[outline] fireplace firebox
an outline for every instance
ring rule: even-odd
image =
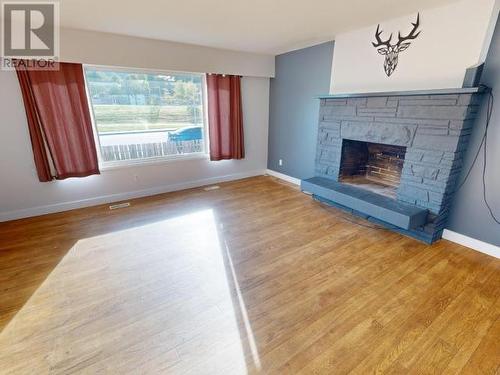
[[[389,197],[396,198],[397,192],[401,177],[406,150],[405,146],[390,145],[360,141],[344,139],[342,143],[342,151],[339,178],[341,182],[357,186]]]

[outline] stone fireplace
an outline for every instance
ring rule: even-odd
[[[319,199],[423,241],[430,243],[440,238],[444,228],[465,152],[479,105],[482,91],[478,88],[458,89],[321,96],[316,159],[316,176],[302,181],[302,190],[310,192]]]

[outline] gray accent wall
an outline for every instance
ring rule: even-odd
[[[316,150],[318,116],[320,101],[315,97],[329,92],[333,54],[334,42],[329,42],[276,56],[276,77],[271,79],[270,94],[270,109],[268,155],[268,168],[281,173],[297,178],[308,178],[314,176],[314,157]],[[283,165],[279,167],[279,159],[283,159]]]
[[[482,151],[466,184],[456,193],[448,225],[448,229],[485,242],[500,246],[500,226],[493,221],[483,201],[482,174],[483,157]],[[481,82],[493,88],[493,93],[495,97],[495,102],[491,119],[488,138],[488,150],[486,183],[488,200],[497,217],[500,218],[500,174],[499,170],[500,160],[500,21],[497,21],[496,27],[486,61]],[[486,94],[485,96],[480,114],[475,122],[465,161],[464,171],[468,170],[481,141],[486,120]],[[463,172],[461,180],[465,177]]]

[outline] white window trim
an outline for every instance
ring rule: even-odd
[[[98,159],[99,169],[102,171],[142,166],[160,165],[175,162],[201,159],[209,161],[208,111],[207,108],[207,90],[206,75],[202,73],[197,72],[175,71],[171,70],[132,68],[108,66],[88,64],[83,64],[85,87],[88,105],[90,109],[90,114]],[[121,71],[133,73],[154,74],[190,74],[202,76],[202,110],[203,126],[202,130],[204,151],[185,154],[179,154],[167,156],[138,159],[114,161],[104,161],[102,156],[100,139],[95,118],[94,110],[91,99],[86,73],[86,68],[93,68],[101,70],[117,71]]]
[[[144,159],[137,159],[117,161],[104,162],[103,164],[99,164],[100,172],[105,171],[138,167],[147,166],[159,166],[172,163],[179,162],[184,162],[192,160],[209,160],[209,155],[203,152],[196,153],[192,153],[181,155],[176,155],[160,157],[152,157]]]

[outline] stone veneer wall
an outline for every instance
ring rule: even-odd
[[[432,242],[440,238],[448,217],[451,201],[461,169],[464,155],[475,118],[479,108],[480,94],[434,94],[434,95],[343,98],[331,98],[321,99],[318,139],[316,159],[316,175],[338,180],[341,159],[342,139],[348,139],[369,142],[406,146],[407,150],[400,185],[397,192],[397,200],[429,209],[428,224],[416,230],[407,231],[393,228],[426,242]]]

